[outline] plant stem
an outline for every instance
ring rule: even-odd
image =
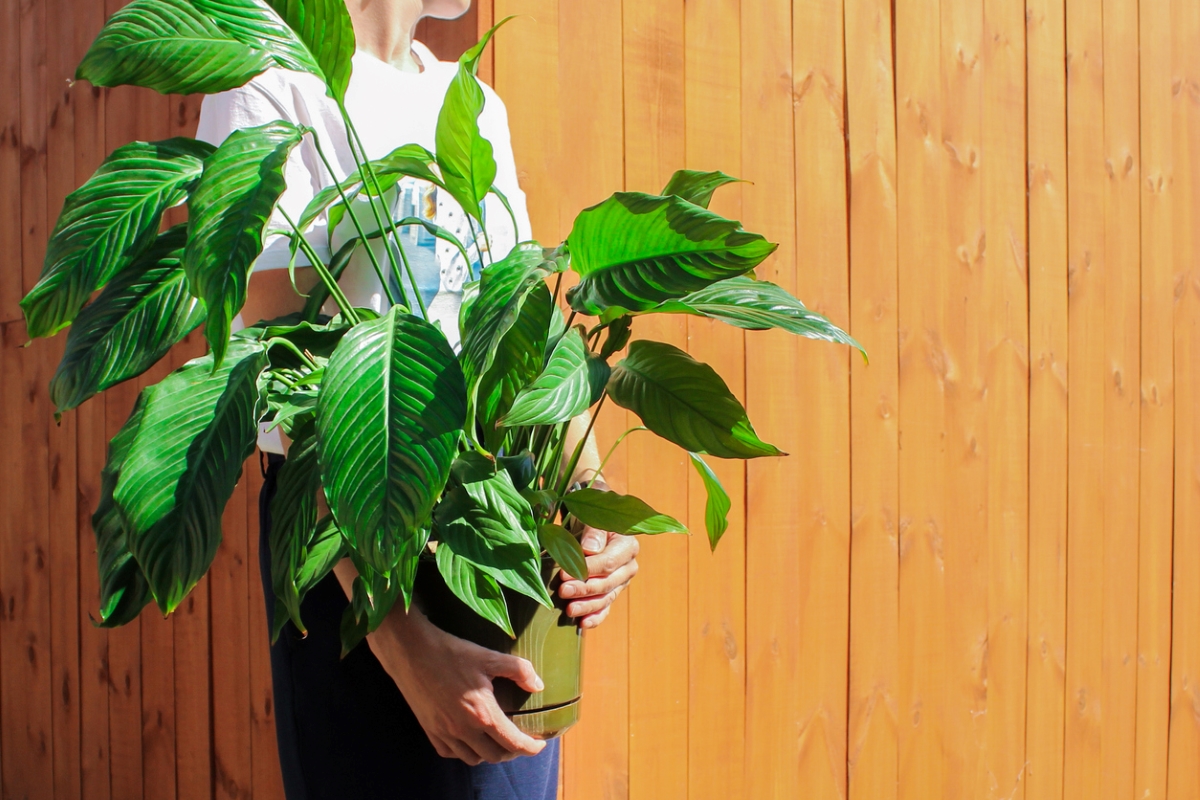
[[[614,453],[617,448],[629,434],[639,431],[645,431],[650,430],[643,426],[637,426],[626,431],[619,436],[601,462],[595,473],[587,485],[587,489],[591,487],[603,472],[604,468]]]
[[[569,487],[580,458],[587,441],[591,435],[597,419],[607,397],[607,391],[603,391],[601,396],[591,416],[586,430],[575,447],[567,467],[563,472],[560,478],[556,494],[561,500]]]
[[[313,267],[342,312],[352,325],[361,321],[357,313],[326,266],[317,255],[295,223],[280,205],[279,210],[292,228],[298,238],[299,246],[311,263]]]
[[[552,301],[552,305],[557,306],[563,276],[563,272],[558,272],[556,278]]]
[[[385,205],[378,180],[366,155],[365,148],[344,106],[338,104],[348,132],[348,141],[351,145],[352,156],[355,149],[353,144],[357,142],[358,152],[355,158],[360,170],[368,177],[373,185],[380,204],[385,209],[390,231],[401,259],[406,274],[414,293],[423,318],[429,322],[429,315],[414,274],[402,244],[392,215]],[[371,202],[371,207],[381,231],[385,227],[369,191],[368,198]],[[398,271],[395,257],[389,245],[387,249],[394,273]]]
[[[382,285],[390,304],[395,306],[396,300],[384,275],[382,267],[372,249],[360,222],[335,173],[332,166],[315,135],[314,142],[320,158],[334,180],[334,184],[338,191],[339,196],[360,238],[363,242],[373,267]]]
[[[317,369],[318,365],[305,353],[300,350],[295,344],[283,337],[274,337],[264,343],[267,348],[276,345],[283,345],[285,349],[292,351],[303,362],[313,369]]]
[[[577,316],[577,312],[573,309],[567,320],[566,325],[566,329],[569,330],[571,329],[572,323],[576,316]]]

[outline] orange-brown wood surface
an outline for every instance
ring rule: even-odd
[[[630,434],[608,466],[608,481],[691,523],[697,535],[644,540],[640,575],[601,629],[588,634],[583,722],[565,737],[560,787],[567,800],[737,798],[1193,800],[1200,796],[1200,87],[1200,4],[1193,0],[480,0],[463,20],[421,23],[417,37],[453,59],[492,21],[516,13],[480,69],[505,100],[535,235],[548,244],[564,238],[577,211],[616,190],[658,191],[676,168],[721,169],[749,181],[720,189],[713,206],[781,244],[759,271],[851,330],[869,349],[869,363],[841,347],[673,316],[639,322],[636,335],[670,342],[713,364],[746,404],[760,434],[792,454],[788,458],[714,464],[734,499],[730,528],[714,556],[703,533],[704,489],[683,454],[644,432]],[[75,64],[119,0],[0,0],[0,341],[0,797],[124,800],[282,799],[256,534],[259,461],[251,458],[225,514],[225,537],[212,570],[169,620],[152,610],[115,632],[93,627],[98,591],[91,522],[107,440],[124,421],[138,389],[204,350],[195,333],[147,376],[86,403],[55,426],[47,386],[63,341],[27,341],[17,301],[34,284],[61,201],[119,144],[193,133],[200,100],[69,83]],[[637,420],[610,407],[598,426],[603,449]]]

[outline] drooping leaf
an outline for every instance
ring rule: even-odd
[[[731,500],[715,473],[707,463],[696,453],[688,453],[689,457],[703,481],[707,495],[705,515],[706,529],[712,550],[715,551],[716,546],[728,527],[727,515],[731,507]]]
[[[514,635],[503,593],[498,583],[489,575],[470,561],[458,555],[449,547],[439,546],[436,553],[436,563],[439,571],[448,588],[473,611],[502,629],[510,636]]]
[[[402,559],[415,559],[425,540],[418,541],[447,480],[466,413],[466,390],[461,370],[444,336],[432,324],[394,308],[382,318],[355,326],[331,355],[320,390],[317,421],[322,481],[331,507],[346,537],[367,565],[381,573],[389,573]]]
[[[463,54],[459,61],[459,67],[447,90],[438,118],[435,136],[437,160],[446,187],[467,214],[481,221],[480,205],[489,192],[495,179],[496,169],[492,145],[480,132],[478,118],[485,104],[485,94],[476,76],[480,55],[494,32],[512,17],[508,17],[489,30],[478,43]]]
[[[377,629],[400,597],[401,582],[394,578],[378,573],[359,559],[354,551],[350,549],[349,554],[359,573],[353,583],[351,602],[343,614],[341,625],[342,654],[343,658],[371,632]]]
[[[123,518],[113,499],[113,492],[132,443],[138,432],[144,409],[144,395],[140,395],[126,422],[110,443],[107,462],[101,473],[100,501],[91,521],[96,538],[100,585],[100,605],[98,626],[103,627],[117,627],[136,619],[140,612],[152,599],[150,588],[140,567],[130,551]]]
[[[93,291],[107,283],[115,274],[128,266],[156,240],[164,210],[183,202],[202,171],[204,159],[214,151],[210,145],[190,139],[178,138],[157,142],[133,142],[114,151],[88,180],[66,198],[65,204],[48,244],[43,270],[39,281],[21,302],[30,337],[50,336],[72,322]]]
[[[436,520],[439,534],[438,550],[447,547],[492,577],[502,585],[528,596],[548,607],[553,603],[542,580],[535,522],[530,506],[515,488],[507,472],[501,470],[492,478],[455,487],[443,504],[439,506]]]
[[[512,455],[498,457],[497,462],[508,474],[514,486],[519,493],[531,487],[537,478],[536,464],[534,455],[529,449],[525,449]]]
[[[586,564],[586,556],[579,541],[561,525],[545,523],[538,527],[538,535],[540,544],[566,573],[577,580],[586,580],[588,576],[588,568]]]
[[[856,340],[824,316],[808,309],[797,299],[776,284],[743,277],[737,277],[718,282],[676,300],[669,300],[652,309],[650,313],[679,313],[710,317],[744,329],[760,330],[776,328],[808,338],[849,345],[866,353]]]
[[[299,603],[302,605],[305,596],[333,570],[335,566],[346,554],[347,549],[345,541],[331,515],[327,515],[319,521],[306,548],[299,570],[295,573],[295,585]],[[273,644],[284,627],[291,618],[287,607],[277,598],[272,623],[271,640]]]
[[[451,473],[457,481],[464,484],[489,479],[495,475],[499,467],[494,457],[480,453],[474,450],[468,450],[458,455],[451,467]]]
[[[277,488],[270,507],[271,526],[270,532],[271,575],[275,598],[281,603],[300,632],[306,632],[300,613],[301,598],[297,584],[297,577],[307,555],[307,548],[316,528],[316,497],[319,484],[319,467],[317,461],[317,443],[314,418],[310,416],[295,430],[287,458],[278,474]]]
[[[679,521],[667,515],[659,513],[637,497],[589,488],[584,488],[567,494],[562,502],[570,512],[583,523],[599,530],[625,534],[656,534],[676,532],[687,533],[687,528]]]
[[[741,180],[719,171],[711,172],[681,169],[674,173],[661,194],[665,196],[675,195],[704,208],[708,208],[713,194],[718,187]]]
[[[331,97],[340,103],[344,102],[345,93],[351,76],[352,58],[356,49],[356,42],[351,20],[344,0],[267,0],[270,5],[283,19],[308,50],[308,55],[318,66]]]
[[[183,261],[185,271],[193,292],[204,301],[208,312],[205,333],[219,367],[229,338],[231,321],[245,303],[250,268],[262,250],[264,229],[285,186],[283,168],[291,150],[302,138],[304,131],[289,122],[275,121],[261,126],[234,131],[205,162],[203,176],[189,200],[189,233]]]
[[[140,374],[157,362],[179,341],[205,319],[204,305],[188,292],[181,264],[182,249],[186,238],[185,226],[177,226],[159,237],[149,250],[116,275],[96,300],[82,310],[69,330],[64,354],[50,383],[50,395],[59,414],[77,406],[95,394]]]
[[[76,79],[89,81],[96,86],[134,85],[147,87],[165,94],[218,93],[239,87],[277,63],[264,42],[247,44],[244,36],[237,36],[240,26],[227,24],[244,15],[248,17],[244,26],[262,35],[273,35],[282,21],[264,5],[260,10],[249,0],[212,0],[202,3],[191,0],[134,0],[112,16],[94,41],[77,70]]]
[[[493,367],[502,341],[517,321],[526,302],[539,286],[545,287],[541,248],[534,246],[518,246],[506,257],[484,269],[481,277],[478,296],[471,302],[462,327],[462,343],[461,360],[472,400],[477,396],[479,380]],[[539,351],[537,368],[541,368]],[[542,335],[548,331],[549,320]]]
[[[628,315],[620,315],[608,325],[604,344],[601,348],[600,355],[602,359],[606,359],[626,346],[631,338],[632,317]]]
[[[508,412],[500,419],[499,424],[509,427],[518,426],[553,424],[570,420],[588,408],[593,401],[587,347],[578,329],[572,329],[560,338],[543,370],[531,384],[520,391]]]
[[[724,458],[747,458],[782,455],[781,450],[758,439],[742,405],[712,368],[691,358],[688,354],[668,344],[639,339],[631,344],[628,356],[615,366],[608,387],[609,395],[617,404],[636,413],[651,431],[691,452],[705,453]]]
[[[212,355],[192,360],[145,391],[145,408],[139,428],[122,469],[113,495],[126,523],[131,551],[141,566],[162,612],[171,612],[207,570],[221,539],[221,514],[241,473],[243,461],[254,448],[260,404],[257,379],[267,360],[262,348],[255,342],[236,340],[230,344],[227,361],[214,371]]]
[[[665,300],[683,296],[715,282],[746,273],[772,253],[776,247],[759,235],[742,230],[740,225],[678,197],[663,197],[623,191],[578,214],[568,240],[573,266],[582,280],[566,294],[574,310],[596,316],[611,308],[645,311]]]

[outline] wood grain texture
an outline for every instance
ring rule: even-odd
[[[851,533],[849,610],[848,795],[852,800],[893,800],[897,795],[898,759],[898,560],[898,384],[896,120],[891,2],[845,4],[847,134],[849,151],[850,331],[869,353],[869,364],[851,355],[850,385],[851,473]]]
[[[634,581],[628,593],[630,682],[629,687],[629,797],[633,800],[688,797],[688,629],[679,600],[688,594],[688,539],[680,536],[642,537],[639,557],[640,573],[655,575],[654,581]],[[623,5],[624,115],[624,151],[625,185],[629,190],[655,192],[664,187],[674,171],[684,165],[684,2],[644,3],[634,1]],[[682,450],[648,432],[637,432],[626,441],[629,484],[654,507],[682,519],[688,513],[688,473],[693,469]],[[649,316],[637,321],[635,336],[667,342],[684,350],[687,345],[687,320],[681,316]],[[671,609],[666,616],[676,624],[664,625],[664,609]],[[642,670],[639,665],[654,663],[654,670]],[[627,415],[631,426],[639,423],[634,415]]]
[[[1066,654],[1068,345],[1066,76],[1064,44],[1065,7],[1063,0],[1030,0],[1026,5],[1027,121],[1029,276],[1029,339],[1031,358],[1029,394],[1029,497],[1027,694],[1025,749],[1027,800],[1059,800],[1063,791],[1063,752]]]

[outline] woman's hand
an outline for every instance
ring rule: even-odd
[[[367,636],[370,648],[401,691],[439,756],[460,759],[472,767],[482,762],[499,763],[519,756],[536,755],[546,744],[521,732],[498,706],[491,679],[505,676],[526,691],[539,692],[544,686],[528,660],[493,651],[446,633],[432,624],[414,604],[407,615],[400,606],[391,613],[378,630]]]
[[[594,628],[608,616],[612,604],[637,573],[638,569],[636,558],[640,547],[636,538],[599,530],[584,526],[581,541],[590,575],[586,580],[578,580],[564,572],[559,591],[560,596],[568,600],[567,615],[577,619],[582,628]]]

